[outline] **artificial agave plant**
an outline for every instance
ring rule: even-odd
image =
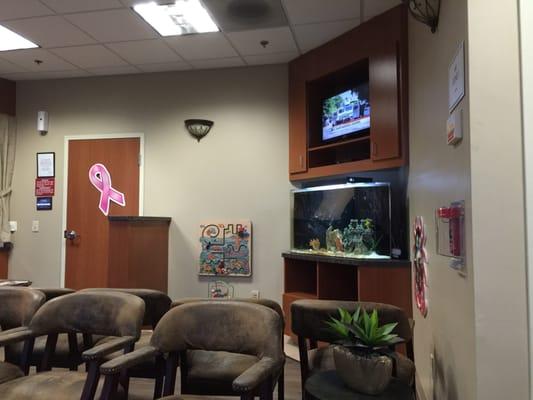
[[[352,351],[370,354],[387,352],[389,347],[403,341],[397,334],[392,333],[398,323],[390,323],[379,326],[378,312],[374,309],[370,314],[359,308],[352,314],[339,307],[339,319],[332,317],[326,323],[334,334],[339,337],[338,344],[351,349]]]

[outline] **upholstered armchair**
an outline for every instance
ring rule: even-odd
[[[251,399],[258,394],[261,399],[269,400],[273,399],[273,389],[285,361],[282,346],[282,321],[278,313],[264,306],[242,302],[228,301],[214,301],[212,302],[194,302],[171,309],[161,320],[154,331],[150,345],[107,362],[101,366],[100,372],[106,376],[106,386],[116,388],[122,370],[132,367],[145,360],[163,354],[165,355],[165,368],[164,395],[169,396],[174,394],[179,357],[190,350],[198,350],[202,356],[214,351],[223,354],[227,357],[214,357],[211,362],[202,365],[209,370],[209,380],[204,384],[211,385],[219,379],[225,383],[229,373],[234,377],[231,384],[233,393],[244,400]],[[188,369],[187,373],[193,375],[196,371]]]
[[[0,327],[2,331],[0,334],[8,332],[12,333],[22,329],[29,323],[34,314],[45,301],[45,297],[41,292],[31,289],[5,286],[0,288]],[[28,373],[18,367],[28,362],[21,357],[28,357],[29,353],[28,347],[25,352],[21,352],[19,358],[0,362],[0,384],[24,376],[24,372]]]
[[[317,346],[317,342],[334,343],[337,339],[327,328],[325,321],[329,320],[331,316],[338,317],[338,309],[342,308],[352,313],[359,307],[368,311],[377,310],[381,324],[397,322],[394,332],[406,341],[406,347],[409,358],[398,352],[393,353],[395,369],[394,373],[397,378],[411,385],[413,385],[415,369],[413,360],[412,335],[412,329],[406,313],[401,309],[395,306],[378,303],[328,300],[299,300],[292,303],[291,308],[292,331],[298,336],[298,342],[301,373],[302,397],[305,398],[304,384],[307,379],[313,372],[335,369],[332,348],[328,346]]]
[[[82,291],[98,292],[105,291],[113,291],[131,294],[141,298],[145,304],[145,311],[143,321],[143,327],[148,327],[148,330],[142,329],[140,339],[135,343],[134,349],[137,349],[148,346],[152,335],[152,331],[171,306],[171,299],[164,293],[160,291],[149,289],[128,289],[118,288],[114,289],[98,288],[82,289]],[[128,372],[128,376],[131,377],[155,379],[154,394],[154,398],[160,397],[163,389],[163,373],[159,372],[163,370],[164,364],[163,359],[154,358],[146,360],[132,368]],[[100,338],[95,339],[95,344],[103,344],[113,339],[109,337]],[[121,352],[116,352],[105,356],[105,360],[110,360],[121,355]]]
[[[50,367],[55,368],[67,368],[73,370],[77,370],[78,366],[82,363],[81,354],[85,347],[82,335],[71,334],[60,334],[57,341],[54,356],[49,362]],[[40,370],[46,343],[47,337],[43,336],[35,339],[35,341],[29,364],[31,366],[35,366],[38,371]],[[43,293],[45,297],[46,302],[55,298],[68,294],[74,293],[73,289],[59,288],[32,288]],[[6,360],[12,362],[21,358],[23,348],[23,343],[19,343],[6,348]]]
[[[224,362],[220,358],[227,355],[214,352],[204,352],[196,350],[189,350],[180,358],[181,394],[188,394],[230,395],[236,395],[232,388],[232,383],[236,374],[226,373],[225,380],[218,379],[209,383],[211,379],[209,365],[213,360],[220,359],[219,362]],[[239,298],[235,298],[230,301],[244,302],[261,305],[269,308],[276,312],[280,317],[282,322],[281,331],[283,336],[284,324],[284,316],[282,308],[277,302],[267,299]],[[182,305],[202,301],[221,301],[219,300],[200,298],[182,298],[172,302],[172,308]],[[278,395],[278,400],[284,400],[284,368],[282,368],[277,381]]]
[[[130,351],[140,335],[145,303],[138,297],[124,293],[108,292],[91,293],[87,292],[64,295],[42,305],[25,328],[0,333],[0,346],[10,345],[24,340],[27,348],[32,350],[35,338],[46,335],[47,340],[43,357],[42,372],[10,380],[0,384],[0,400],[27,400],[40,399],[69,400],[73,399],[90,400],[95,399],[100,376],[99,369],[105,355],[119,350]],[[115,336],[113,340],[84,351],[82,357],[88,366],[88,373],[63,370],[50,370],[49,360],[53,358],[58,336],[63,333],[80,333],[86,335],[96,335]],[[101,389],[104,396],[109,389],[105,386]]]

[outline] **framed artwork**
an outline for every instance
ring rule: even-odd
[[[50,178],[55,177],[55,152],[42,152],[37,154],[37,178]]]
[[[252,249],[252,228],[251,221],[247,220],[240,220],[238,221],[227,222],[215,221],[200,225],[200,235],[199,240],[201,247],[199,261],[199,275],[204,276],[225,276],[248,277],[252,275],[252,267],[251,263]]]

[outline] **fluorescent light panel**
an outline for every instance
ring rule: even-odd
[[[22,49],[37,48],[39,46],[27,39],[12,31],[1,25],[0,26],[0,51],[4,51]]]
[[[135,5],[133,8],[138,14],[163,36],[172,36],[196,33],[218,32],[219,29],[200,2],[199,0],[176,0],[174,4],[160,5],[154,2]]]

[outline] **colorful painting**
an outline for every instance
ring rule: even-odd
[[[199,275],[212,276],[251,276],[252,225],[250,221],[237,221],[229,223],[210,223],[200,225],[200,242],[201,246]]]

